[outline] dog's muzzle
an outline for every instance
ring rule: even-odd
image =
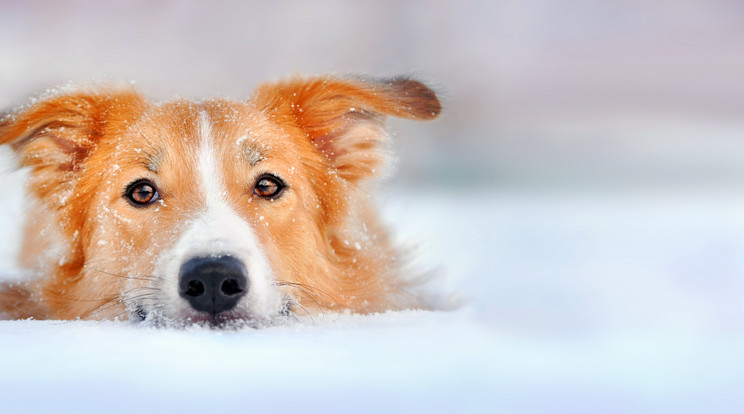
[[[191,259],[183,264],[180,269],[178,286],[180,296],[187,300],[193,309],[215,315],[233,309],[247,292],[249,287],[249,282],[246,269],[242,262],[230,256],[221,256],[219,257],[199,257]]]

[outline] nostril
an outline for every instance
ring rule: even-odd
[[[220,287],[221,292],[227,296],[233,296],[237,295],[242,294],[244,290],[239,281],[235,279],[230,278],[223,281]]]
[[[201,281],[197,280],[192,280],[188,282],[186,291],[184,293],[185,295],[193,297],[198,297],[204,294],[205,290],[205,286]]]

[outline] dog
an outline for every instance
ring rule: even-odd
[[[382,78],[327,75],[312,77],[297,76],[260,85],[247,100],[214,98],[198,101],[175,99],[160,103],[150,101],[130,85],[99,85],[52,92],[6,114],[0,121],[0,144],[8,144],[28,171],[27,188],[29,203],[18,264],[35,275],[25,282],[0,284],[0,314],[9,319],[123,319],[168,324],[224,324],[237,320],[259,327],[312,309],[361,313],[426,307],[426,302],[408,292],[412,280],[403,271],[404,261],[378,217],[369,194],[387,159],[386,116],[420,120],[436,119],[442,109],[436,94],[422,83],[408,77]]]

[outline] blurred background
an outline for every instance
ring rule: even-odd
[[[493,333],[550,340],[600,340],[620,385],[636,384],[644,398],[716,402],[719,412],[743,406],[740,345],[744,342],[744,101],[744,2],[733,0],[635,0],[347,1],[207,1],[4,1],[0,7],[0,105],[8,109],[40,90],[73,81],[126,79],[154,98],[220,96],[247,97],[258,82],[296,73],[364,73],[382,76],[410,73],[433,86],[442,95],[445,109],[438,121],[424,123],[390,120],[398,159],[395,176],[378,194],[386,215],[404,240],[416,240],[421,246],[421,266],[441,268],[447,287],[457,290],[467,299],[472,316]],[[18,192],[17,179],[0,180],[2,194]],[[13,245],[2,251],[11,258]]]

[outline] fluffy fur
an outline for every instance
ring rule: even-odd
[[[188,322],[202,320],[215,321],[215,315],[203,315],[191,308],[177,293],[178,268],[193,255],[233,254],[246,264],[252,289],[224,319],[269,322],[282,315],[305,312],[312,308],[368,312],[424,306],[407,292],[399,258],[366,193],[370,180],[385,166],[385,117],[389,115],[416,120],[434,119],[441,110],[436,95],[421,83],[407,78],[379,79],[326,76],[311,78],[295,78],[261,85],[247,101],[218,98],[196,102],[180,98],[162,103],[151,102],[130,87],[100,87],[52,94],[11,112],[0,121],[0,144],[10,145],[29,172],[27,186],[30,199],[20,263],[39,276],[24,284],[0,285],[0,313],[10,318],[94,319],[123,318]],[[156,185],[161,199],[145,207],[134,207],[123,195],[130,184],[145,178]],[[252,190],[261,174],[273,174],[288,184],[279,199],[258,198]]]

